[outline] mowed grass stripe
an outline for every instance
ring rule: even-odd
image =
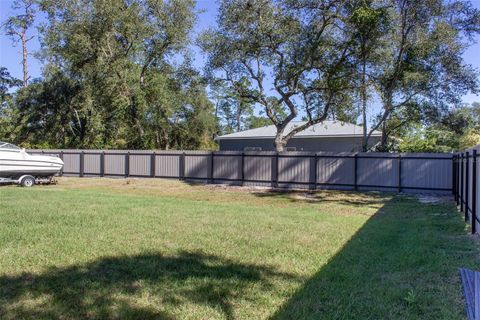
[[[478,252],[473,239],[467,235],[462,219],[449,202],[433,205],[421,204],[413,197],[374,193],[360,193],[329,191],[312,193],[270,193],[265,191],[192,185],[164,180],[78,179],[61,179],[60,185],[27,189],[12,187],[0,187],[0,318],[96,318],[235,319],[297,318],[316,319],[416,319],[463,318],[463,304],[456,270],[459,266],[478,267]]]

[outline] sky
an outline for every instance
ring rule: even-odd
[[[18,78],[22,78],[21,53],[21,46],[18,44],[15,45],[9,37],[2,32],[0,35],[0,66],[6,67],[12,76]],[[198,19],[194,31],[194,37],[204,30],[215,25],[218,4],[213,0],[197,0]],[[465,61],[480,70],[480,37],[477,37],[475,41],[469,49],[465,52],[464,57]],[[13,0],[0,0],[0,23],[2,23],[14,12],[11,8]],[[29,73],[32,79],[41,76],[42,68],[41,62],[30,55],[29,68]],[[194,57],[194,63],[197,68],[201,69],[205,60],[205,58],[198,48],[193,47]],[[470,94],[463,97],[463,102],[468,103],[476,101],[480,101],[480,96]],[[34,52],[39,49],[40,45],[36,37],[29,44],[29,51]],[[472,2],[475,7],[480,8],[480,0],[473,0]],[[40,22],[44,17],[39,17]]]

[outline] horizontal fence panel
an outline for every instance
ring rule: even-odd
[[[186,154],[185,159],[185,178],[209,179],[209,177],[211,158],[211,154]]]
[[[176,154],[170,155],[166,154],[155,154],[155,176],[160,177],[165,177],[178,178],[180,177],[179,173],[180,167],[180,160],[181,154]]]
[[[414,159],[410,158],[402,160],[402,187],[408,189],[408,187],[424,188],[428,189],[433,188],[450,189],[452,185],[452,175],[450,174],[452,169],[452,159],[440,159],[433,161],[427,161],[420,159]]]
[[[237,180],[241,180],[242,174],[242,154],[236,155],[227,155],[223,156],[222,154],[214,155],[214,166],[213,164],[214,173],[213,175],[216,180],[231,180],[229,181]]]
[[[244,174],[245,180],[255,182],[271,182],[273,177],[272,173],[272,169],[274,166],[275,159],[275,155],[270,153],[266,153],[260,157],[252,154],[245,155],[244,162]]]
[[[133,153],[134,154],[130,154],[129,159],[129,175],[132,176],[150,176],[151,172],[151,167],[150,169],[151,163],[151,155],[137,155]]]
[[[64,165],[63,171],[66,172],[74,174],[79,174],[80,172],[80,153],[76,153],[78,154],[67,154],[63,155],[63,159]]]
[[[278,181],[284,183],[310,183],[311,157],[301,157],[289,156],[287,157],[280,157],[278,160]]]
[[[100,173],[100,168],[101,164],[100,161],[101,156],[98,154],[90,154],[86,153],[88,154],[84,154],[84,174],[89,175],[99,175]]]
[[[398,188],[399,184],[399,162],[398,158],[380,158],[367,157],[367,158],[358,158],[357,177],[357,182],[359,185],[372,186],[377,186]]]
[[[108,154],[105,154],[105,175],[125,175],[126,170],[125,169],[125,165],[126,155],[124,154],[113,154],[109,152]]]
[[[317,183],[321,184],[344,185],[353,185],[355,182],[355,158],[317,158]]]

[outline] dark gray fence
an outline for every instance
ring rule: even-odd
[[[472,233],[477,233],[480,222],[480,212],[478,204],[480,200],[479,177],[480,167],[479,169],[480,145],[475,147],[454,155],[454,187],[453,185],[455,199],[460,209],[465,215],[465,221],[471,223]]]
[[[413,192],[452,192],[452,154],[407,153],[403,154],[379,153],[316,153],[294,152],[279,153],[273,152],[218,152],[196,151],[130,151],[108,150],[29,150],[33,153],[58,154],[65,163],[63,175],[91,176],[148,177],[155,178],[172,178],[215,183],[225,183],[243,185],[256,185],[280,188],[302,188],[315,189],[319,188]]]

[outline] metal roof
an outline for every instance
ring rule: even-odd
[[[321,123],[316,124],[296,134],[293,138],[316,138],[339,137],[361,137],[362,135],[363,127],[353,124],[344,122],[327,120]],[[262,127],[243,131],[216,137],[216,140],[229,139],[267,139],[274,138],[277,131],[275,125],[270,125]],[[305,123],[305,121],[292,121],[287,126],[284,133],[286,134],[295,128]],[[381,136],[381,132],[377,131],[374,131],[371,136]]]

